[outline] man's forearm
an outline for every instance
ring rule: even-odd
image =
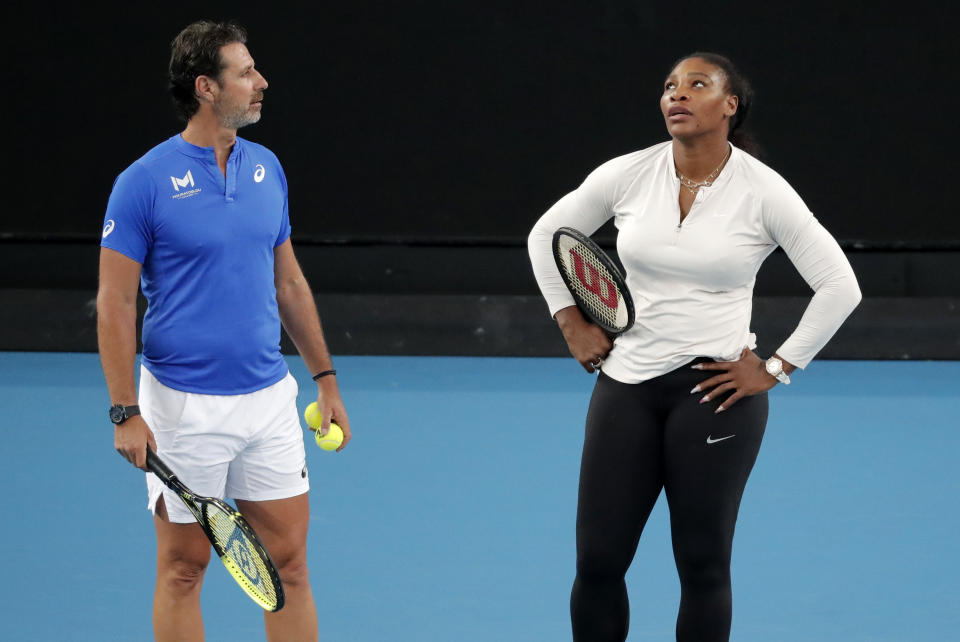
[[[136,301],[128,302],[108,293],[100,292],[97,299],[98,322],[97,320],[99,354],[110,397],[112,403],[131,405],[137,403],[134,372],[137,345],[136,332],[136,322],[137,316]]]
[[[299,280],[278,291],[278,304],[281,321],[285,329],[311,373],[321,372],[332,368],[332,361],[323,334],[321,324],[313,296],[305,280]]]

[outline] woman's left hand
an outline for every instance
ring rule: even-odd
[[[690,393],[707,392],[705,396],[701,398],[700,403],[705,403],[731,390],[735,391],[717,408],[716,413],[722,412],[744,397],[761,393],[770,390],[779,381],[765,370],[765,362],[748,348],[744,348],[738,361],[732,362],[709,362],[696,364],[691,368],[708,371],[720,371],[717,375],[707,379],[695,387]]]

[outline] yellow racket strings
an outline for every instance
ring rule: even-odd
[[[207,505],[208,522],[218,546],[223,552],[222,561],[230,573],[250,597],[264,608],[271,611],[277,609],[278,593],[267,561],[230,513],[224,512],[221,507],[214,505]]]

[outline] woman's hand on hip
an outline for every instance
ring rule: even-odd
[[[704,403],[717,398],[726,392],[733,391],[722,403],[715,412],[719,413],[729,408],[743,397],[755,395],[769,390],[779,382],[765,370],[765,362],[748,348],[744,348],[738,361],[732,362],[709,362],[692,365],[692,368],[707,371],[718,371],[716,375],[709,378],[694,387],[691,393],[707,392],[699,402]]]
[[[571,354],[589,374],[598,370],[603,361],[609,353],[613,346],[612,341],[600,327],[586,320],[576,306],[570,306],[557,312],[555,317],[566,341]]]

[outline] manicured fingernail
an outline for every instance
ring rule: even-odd
[[[709,395],[705,395],[700,401],[699,403],[704,403],[710,401],[710,397]]]
[[[697,385],[689,392],[692,394],[699,392],[701,390],[699,385]]]
[[[698,363],[691,366],[692,369],[701,370],[703,365]]]
[[[715,414],[722,412],[726,409],[721,405],[718,408],[715,412]]]

